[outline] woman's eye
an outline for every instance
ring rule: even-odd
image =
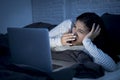
[[[78,32],[83,34],[84,32],[85,31],[79,30],[78,31]]]

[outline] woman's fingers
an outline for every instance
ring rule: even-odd
[[[89,38],[92,40],[97,37],[100,33],[101,29],[99,25],[98,24],[96,28],[95,25],[97,24],[93,23],[91,31],[85,36]]]
[[[99,25],[97,25],[97,27],[94,32],[97,33],[101,30],[101,29]]]
[[[96,28],[94,31],[95,32],[93,32],[95,37],[99,35],[101,30],[100,26],[98,24]]]
[[[90,30],[91,33],[94,32],[95,28],[95,23],[93,23],[91,31]]]
[[[75,34],[70,33],[66,33],[62,35],[65,37],[72,36]]]
[[[72,40],[76,38],[77,37],[73,34],[68,33],[70,34],[65,34],[62,36],[66,38],[64,39],[71,40]]]
[[[98,36],[100,34],[101,28],[100,29],[99,25],[95,31],[95,35]]]
[[[76,36],[71,33],[66,33],[68,34],[64,34],[62,37],[62,44],[65,45],[73,45],[69,42],[71,41],[74,41],[76,38]]]

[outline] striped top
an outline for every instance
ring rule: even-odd
[[[84,38],[82,42],[84,44],[80,46],[71,46],[73,47],[69,46],[62,46],[61,41],[61,37],[66,31],[67,33],[69,29],[70,30],[72,26],[71,27],[72,23],[72,20],[66,20],[64,21],[54,28],[49,32],[50,42],[51,49],[58,51],[70,49],[70,50],[74,49],[72,50],[81,50],[81,49],[87,52],[87,54],[88,54],[93,57],[95,63],[99,64],[100,65],[107,71],[112,71],[116,70],[117,66],[113,59],[105,53],[100,49],[98,49],[96,45],[92,43],[91,39],[87,38]]]

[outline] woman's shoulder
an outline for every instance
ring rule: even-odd
[[[68,19],[64,20],[61,24],[60,22],[59,26],[64,26],[62,27],[69,29],[67,28],[71,28],[73,24],[73,20],[71,19]]]
[[[71,19],[67,19],[62,22],[63,23],[72,24],[73,22],[73,20]]]

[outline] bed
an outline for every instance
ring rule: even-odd
[[[10,64],[11,63],[10,60],[9,44],[8,42],[7,33],[5,34],[0,34],[0,79],[7,80],[12,80],[10,79],[14,80],[18,79],[23,80],[53,80],[50,76],[42,72],[40,72],[36,70],[26,69],[15,66]],[[111,52],[110,56],[114,58],[115,59],[117,63],[117,67],[118,67],[116,71],[112,72],[105,72],[105,75],[104,76],[97,79],[79,79],[74,77],[74,78],[71,79],[74,80],[120,80],[120,56],[119,58],[120,52],[120,47],[119,49],[120,41],[120,35],[117,34],[120,34],[120,15],[117,15],[105,13],[101,17],[105,23],[106,28],[108,32],[110,39],[109,41],[111,42],[110,47]],[[55,28],[56,24],[52,24],[40,22],[35,22],[37,23],[34,23],[24,26],[24,28],[42,28],[40,27],[44,28],[48,28],[50,31],[54,26]],[[58,74],[59,77],[56,79],[54,80],[58,80],[61,76],[62,77],[63,74]],[[61,79],[64,80],[71,80],[68,78],[69,79],[65,78],[67,79]],[[114,37],[114,38],[111,37],[115,36]],[[68,70],[67,74],[69,72]],[[71,77],[69,76],[68,76],[66,77]]]

